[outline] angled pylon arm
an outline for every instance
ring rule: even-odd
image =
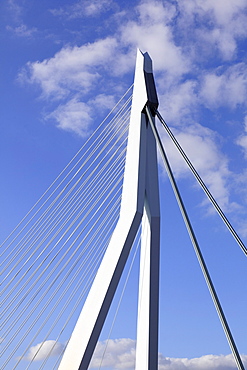
[[[63,357],[59,366],[59,370],[86,370],[88,367],[106,317],[136,234],[140,225],[143,214],[145,199],[149,200],[151,197],[150,187],[147,183],[146,173],[150,165],[146,158],[149,154],[147,147],[150,140],[150,131],[147,127],[148,122],[145,110],[146,105],[157,107],[158,104],[156,92],[153,80],[151,59],[147,53],[143,54],[138,50],[137,54],[132,105],[124,179],[123,186],[121,207],[119,220],[113,233],[104,257],[95,278],[65,351]],[[153,207],[153,202],[150,202],[149,208]],[[148,367],[149,370],[155,370],[155,368]]]

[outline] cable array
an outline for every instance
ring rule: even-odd
[[[175,196],[189,235],[197,257],[199,263],[206,283],[208,287],[210,294],[214,304],[223,329],[227,340],[231,349],[233,355],[238,369],[241,370],[245,370],[239,353],[233,337],[229,326],[222,307],[217,294],[206,264],[199,245],[191,223],[179,190],[177,185],[164,148],[156,127],[152,122],[151,113],[147,106],[146,108],[147,115],[156,140],[161,153],[161,156],[163,161]]]
[[[132,86],[120,100],[110,113],[34,206],[2,244],[3,296],[2,300],[1,321],[2,328],[1,332],[2,344],[1,354],[2,361],[1,369],[56,369],[59,363],[59,357],[69,338],[98,268],[100,264],[119,216],[128,132],[128,127],[132,98]]]
[[[227,218],[223,211],[202,179],[190,160],[173,134],[169,127],[157,109],[155,112],[163,127],[183,158],[196,179],[204,192],[219,215],[232,235],[245,255],[247,256],[247,249],[243,242],[230,222]]]

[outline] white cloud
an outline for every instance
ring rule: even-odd
[[[116,100],[115,96],[111,95],[103,94],[103,93],[95,96],[95,98],[91,99],[88,103],[91,107],[92,105],[92,109],[98,110],[102,110],[102,109],[110,111],[114,106],[116,102]]]
[[[222,106],[229,106],[233,109],[237,107],[237,105],[246,104],[247,84],[247,66],[243,63],[239,63],[230,67],[226,71],[219,69],[214,72],[205,74],[203,81],[200,95],[204,102],[204,104],[211,108]]]
[[[85,18],[83,17],[97,16],[102,13],[106,12],[111,6],[112,4],[112,0],[82,0],[80,1],[75,3],[70,6],[69,6],[62,8],[62,7],[58,9],[51,9],[50,12],[55,16],[64,16],[68,18],[68,19]]]
[[[91,115],[91,109],[89,105],[83,102],[81,102],[75,97],[64,104],[60,104],[51,114],[46,115],[45,120],[54,119],[57,123],[57,127],[63,130],[75,133],[82,137],[86,137],[90,132],[90,125],[92,120]]]
[[[52,99],[53,103],[59,102],[58,106],[50,113],[46,114],[45,119],[52,119],[56,121],[58,128],[75,133],[81,136],[88,134],[90,130],[90,125],[94,116],[94,112],[98,110],[102,111],[112,108],[116,100],[113,95],[105,94],[105,83],[108,74],[113,73],[113,69],[115,68],[116,73],[120,73],[122,63],[118,63],[117,40],[111,37],[77,47],[66,47],[62,49],[51,58],[38,62],[28,63],[19,75],[19,81],[26,83],[35,84],[41,88],[41,97],[44,99]],[[108,84],[113,86],[112,93],[119,92],[120,88],[108,80]],[[85,97],[87,93],[91,96],[86,102]]]
[[[247,160],[247,134],[244,134],[246,135],[242,135],[237,141],[238,146],[239,145],[243,148],[245,157]]]
[[[153,2],[149,1],[141,4],[136,8],[137,18],[135,21],[129,21],[121,27],[121,42],[126,45],[136,48],[138,46],[143,51],[149,50],[148,51],[152,57],[156,71],[165,71],[174,76],[175,74],[178,78],[182,74],[188,71],[190,63],[188,58],[183,53],[182,47],[176,45],[173,38],[172,29],[170,24],[176,14],[176,7],[169,5],[165,6],[159,2]]]
[[[14,33],[16,36],[21,37],[31,38],[37,31],[37,29],[35,28],[28,28],[25,24],[21,24],[21,25],[14,27],[9,26],[5,27],[8,28],[6,29]]]
[[[24,23],[23,18],[25,14],[25,3],[24,1],[8,0],[7,3],[8,8],[10,17],[9,18],[9,23],[12,25],[7,25],[6,28],[8,31],[12,32],[15,36],[25,38],[32,38],[37,32],[38,31],[36,27],[29,27]]]
[[[91,126],[95,112],[100,111],[101,115],[103,111],[109,111],[115,104],[115,97],[111,95],[102,94],[98,94],[92,99],[86,102],[81,101],[79,96],[75,96],[71,99],[62,104],[59,104],[57,108],[53,112],[49,113],[44,116],[45,121],[55,121],[58,128],[66,131],[75,133],[82,137],[87,137],[91,132]]]
[[[131,339],[125,338],[120,339],[116,339],[114,340],[110,339],[109,341],[99,342],[96,347],[94,355],[90,364],[90,369],[97,368],[97,370],[101,364],[101,368],[107,367],[111,367],[115,369],[115,370],[119,369],[123,369],[127,370],[134,369],[135,359],[135,341]],[[103,360],[101,359],[104,354]]]
[[[205,42],[208,44],[212,44],[215,48],[219,50],[223,58],[223,59],[227,60],[231,59],[234,55],[237,48],[237,44],[233,34],[232,33],[230,29],[223,30],[220,28],[215,28],[212,30],[203,30],[200,32],[200,36],[203,42]]]
[[[74,92],[86,93],[91,89],[94,83],[99,84],[100,76],[99,72],[101,67],[106,71],[110,60],[114,54],[116,47],[116,40],[110,37],[92,43],[86,44],[80,47],[66,47],[62,49],[51,58],[40,62],[28,63],[27,67],[21,73],[19,78],[30,83],[36,83],[41,87],[43,99],[44,98],[52,97],[54,99],[60,99],[65,97]]]
[[[227,158],[221,154],[218,143],[219,139],[217,135],[213,131],[198,124],[191,124],[182,129],[172,129],[173,133],[194,166],[210,190],[215,199],[217,200],[222,208],[230,210],[228,183],[230,175]],[[163,130],[162,133],[162,139],[173,169],[174,173],[177,178],[187,176],[190,170],[174,145]]]
[[[10,10],[11,14],[15,21],[20,21],[23,11],[23,9],[21,5],[20,6],[20,1],[18,2],[15,0],[8,0],[7,2],[9,10]]]
[[[190,359],[184,358],[165,358],[162,356],[160,356],[159,366],[159,370],[211,370],[209,369],[216,370],[214,369],[221,370],[236,370],[236,364],[234,360],[232,355],[225,355],[227,356],[222,355],[216,356],[218,355],[207,355],[197,358]],[[242,356],[245,363],[247,362],[247,356]]]
[[[90,0],[82,4],[82,7],[84,7],[85,14],[88,16],[93,16],[105,11],[108,10],[108,9],[112,2],[111,0]]]
[[[244,123],[244,132],[236,141],[237,144],[242,147],[244,154],[244,155],[247,160],[247,116],[245,116]]]
[[[64,349],[64,345],[60,343],[53,340],[47,340],[49,341],[42,342],[30,348],[24,360],[37,361],[43,360],[47,358],[47,356],[58,356],[62,353]]]
[[[234,19],[239,16],[244,9],[246,9],[246,0],[234,0],[236,1],[228,0],[216,0],[218,1],[210,0],[206,1],[200,0],[191,0],[196,6],[194,6],[194,11],[201,14],[205,14],[210,13],[215,19],[217,23],[221,25],[226,26]],[[192,2],[190,0],[187,2]]]
[[[161,79],[158,81],[158,85],[162,90],[162,86],[166,85],[165,93],[159,95],[160,106],[162,107],[162,111],[168,122],[172,122],[173,124],[177,126],[181,123],[181,119],[183,122],[187,119],[192,120],[192,118],[196,112],[199,103],[198,98],[198,82],[195,80],[187,80],[187,81],[175,84],[176,83],[171,83],[171,85],[166,84],[165,79]]]
[[[212,59],[212,54],[215,50],[223,60],[231,60],[236,56],[237,44],[238,40],[246,36],[247,34],[247,30],[245,26],[247,21],[246,11],[246,0],[240,0],[235,1],[229,0],[211,0],[207,1],[199,0],[189,0],[179,3],[181,15],[179,22],[186,30],[185,37],[190,37],[192,50],[195,48],[199,58],[201,54],[208,54],[209,59]],[[189,43],[188,39],[184,39],[187,45]]]
[[[239,232],[243,237],[247,237],[247,227],[246,220],[247,216],[246,212],[247,196],[247,189],[246,185],[247,181],[247,170],[245,169],[240,173],[236,174],[234,178],[234,185],[238,192],[241,198],[241,202],[242,206],[238,206],[237,213],[238,217],[236,218],[235,223],[237,225]]]

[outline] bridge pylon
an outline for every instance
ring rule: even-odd
[[[120,215],[118,222],[112,236],[101,264],[67,346],[58,370],[87,370],[90,362],[102,328],[136,235],[142,221],[142,233],[140,267],[136,357],[136,370],[158,370],[158,338],[159,272],[160,226],[160,213],[156,141],[145,108],[149,107],[152,113],[158,108],[158,102],[152,68],[152,62],[149,55],[138,50],[137,53],[132,104],[123,188]],[[155,118],[153,113],[152,117],[153,123]]]

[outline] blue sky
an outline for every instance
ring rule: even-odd
[[[247,243],[247,170],[247,53],[247,6],[245,0],[130,1],[97,0],[89,1],[50,1],[4,0],[0,4],[1,14],[1,133],[0,139],[1,161],[1,240],[7,236],[78,150],[115,103],[133,82],[136,48],[147,51],[152,58],[160,104],[159,110],[169,125],[214,196],[245,243]],[[165,174],[161,164],[160,171],[162,218],[160,330],[160,369],[227,369],[234,369],[229,355],[230,351],[221,329]],[[210,206],[164,132],[160,130],[162,138],[197,235],[238,346],[240,353],[247,355],[246,292],[246,258]],[[133,369],[134,322],[123,326],[129,301],[123,302],[122,314],[111,342],[112,358],[105,369]]]

